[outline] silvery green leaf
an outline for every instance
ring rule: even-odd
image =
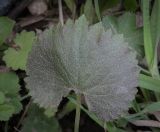
[[[117,34],[113,34],[111,29],[105,31],[101,23],[96,24],[92,26],[88,26],[88,22],[84,16],[82,16],[74,22],[69,19],[63,27],[59,25],[53,28],[51,28],[43,32],[38,38],[37,43],[33,48],[29,56],[27,66],[27,73],[29,77],[26,78],[27,86],[30,90],[30,93],[34,99],[34,101],[44,107],[57,107],[63,97],[67,96],[67,95],[72,89],[77,93],[84,95],[86,101],[88,106],[89,110],[93,111],[98,117],[106,121],[111,120],[117,118],[121,115],[128,110],[129,104],[135,96],[139,70],[137,64],[136,56],[134,52],[130,49],[129,49],[127,44],[124,40],[123,35]]]

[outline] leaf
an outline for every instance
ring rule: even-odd
[[[73,14],[74,11],[75,5],[76,7],[75,0],[64,0],[64,1],[69,9],[70,9],[70,10]]]
[[[153,78],[149,76],[143,75],[145,74],[140,74],[139,79],[139,85],[142,89],[143,88],[153,91],[158,92],[160,92],[160,80],[158,79]]]
[[[61,130],[57,120],[55,120],[57,119],[53,117],[49,118],[48,117],[44,115],[44,109],[41,109],[37,107],[37,106],[33,104],[29,110],[28,117],[24,120],[23,125],[21,132],[47,132],[45,131],[50,132],[61,132]]]
[[[18,85],[19,80],[17,76],[17,75],[12,72],[8,72],[4,73],[2,71],[0,74],[0,91],[6,94],[7,95],[16,95],[19,91],[19,87],[20,89],[19,83]]]
[[[87,104],[90,111],[95,112],[98,117],[106,121],[111,120],[117,118],[121,115],[127,110],[130,103],[133,99],[136,93],[136,87],[138,83],[138,79],[139,69],[137,63],[135,52],[128,48],[128,45],[124,41],[123,35],[113,34],[111,30],[105,31],[102,22],[89,27],[86,18],[82,15],[75,23],[71,20],[68,20],[64,27],[59,25],[54,28],[51,28],[45,31],[40,35],[36,45],[35,44],[29,56],[27,64],[27,73],[29,77],[26,78],[27,86],[30,90],[30,95],[34,98],[34,102],[38,103],[40,106],[48,108],[49,107],[57,107],[63,97],[67,96],[70,91],[73,90],[79,94],[83,94],[85,98]]]
[[[14,114],[15,114],[19,113],[22,109],[22,105],[20,101],[21,101],[21,99],[17,93],[17,96],[13,97],[10,97],[10,102],[7,103],[14,106]]]
[[[47,117],[53,117],[57,111],[57,109],[49,108],[47,108],[44,113]]]
[[[95,11],[99,21],[101,21],[101,15],[99,7],[99,0],[94,0],[95,7]]]
[[[156,0],[155,0],[154,5],[152,11],[151,18],[151,22],[150,20],[151,24],[151,32],[153,45],[154,55],[152,67],[152,75],[157,76],[159,76],[158,65],[158,61],[157,63],[158,58],[157,55],[158,47],[160,40],[160,12],[159,14],[160,10],[160,1]]]
[[[14,106],[6,104],[2,104],[4,105],[0,105],[0,119],[1,121],[5,121],[9,120],[9,119],[12,115],[14,112]]]
[[[152,103],[146,106],[142,112],[145,113],[150,113],[148,112],[152,113],[151,112],[159,111],[160,109],[160,102],[156,102]]]
[[[0,17],[0,30],[1,28],[0,33],[0,45],[2,45],[4,41],[8,38],[12,31],[13,27],[15,23],[14,21],[6,17]]]
[[[94,22],[95,18],[95,11],[93,5],[92,0],[87,0],[84,6],[84,13],[86,17],[90,24],[92,24]]]
[[[145,57],[149,68],[150,70],[153,62],[154,56],[154,46],[152,40],[151,30],[150,17],[150,8],[149,10],[150,6],[150,0],[145,0],[147,1],[142,1],[143,3],[143,25],[144,39],[144,43]]]
[[[108,122],[107,124],[107,128],[108,132],[126,132],[123,130],[118,128],[112,123]]]
[[[155,0],[154,5],[152,12],[151,19],[151,28],[152,26],[151,30],[152,34],[152,39],[154,40],[152,40],[154,45],[158,45],[157,44],[160,40],[160,12],[159,14],[160,10],[160,4],[159,0]]]
[[[15,40],[14,39],[15,44],[19,47],[18,49],[10,48],[9,49],[5,51],[5,56],[4,54],[3,60],[7,63],[5,64],[9,67],[11,67],[15,70],[21,69],[24,70],[26,69],[26,63],[29,51],[31,50],[32,46],[33,43],[35,39],[35,35],[34,32],[28,32],[24,31],[19,34],[17,34]]]
[[[20,89],[19,83],[18,85],[19,80],[16,74],[15,74],[11,72],[2,73],[1,71],[0,76],[0,91],[1,95],[0,100],[1,100],[0,107],[0,120],[8,120],[12,115],[17,113],[22,109],[22,105],[20,101],[20,97],[18,93]]]
[[[3,104],[5,100],[5,96],[3,92],[0,92],[0,104]]]
[[[125,118],[121,118],[116,121],[116,125],[121,128],[125,128],[127,126],[128,122]]]
[[[131,13],[127,13],[129,12],[125,13],[121,16],[117,18],[113,16],[108,16],[104,17],[102,21],[105,28],[106,29],[108,29],[113,28],[111,29],[115,32],[117,32],[124,35],[125,41],[128,42],[129,45],[135,50],[136,50],[139,57],[143,56],[143,33],[142,28],[137,28],[136,25],[136,15]]]
[[[160,102],[154,102],[148,105],[141,111],[135,114],[130,115],[126,117],[124,117],[128,120],[133,121],[133,120],[137,120],[137,117],[140,116],[141,116],[147,113],[151,113],[154,112],[159,111],[160,107]]]

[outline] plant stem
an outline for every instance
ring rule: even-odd
[[[21,101],[22,101],[32,96],[28,94],[26,95],[22,97],[21,96]]]
[[[107,132],[107,129],[106,122],[104,122],[104,132]]]
[[[3,131],[8,132],[8,120],[5,124],[5,130]]]
[[[62,25],[63,27],[64,23],[63,14],[62,4],[62,0],[58,0],[59,12],[59,18],[60,22]]]
[[[81,100],[81,95],[79,94],[77,94],[77,103],[78,103],[76,107],[76,112],[75,121],[74,132],[79,132],[79,128],[80,116],[80,112],[81,108],[80,110]]]
[[[74,9],[73,7],[72,16],[73,20],[77,19],[76,18],[76,14],[77,4],[77,0],[75,0]]]

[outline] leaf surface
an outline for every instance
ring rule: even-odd
[[[5,121],[9,119],[12,115],[18,113],[22,108],[21,102],[20,101],[20,97],[18,93],[20,89],[19,83],[18,85],[19,80],[16,74],[15,74],[11,72],[6,72],[8,73],[0,73],[0,94],[1,92],[0,97],[0,120],[4,121],[5,119]]]
[[[9,49],[5,51],[5,56],[4,54],[3,60],[7,63],[5,64],[9,67],[11,67],[15,70],[21,69],[24,70],[26,69],[26,63],[29,51],[31,50],[32,46],[33,43],[35,39],[35,35],[34,32],[28,32],[25,31],[21,32],[22,33],[16,35],[16,37],[14,41],[17,47],[18,48],[7,48]]]
[[[9,120],[9,119],[12,115],[13,114],[15,109],[14,110],[14,106],[6,104],[2,104],[4,105],[0,105],[0,119],[1,121],[5,121]]]
[[[90,24],[92,24],[95,20],[95,14],[96,16],[95,10],[93,4],[94,3],[90,0],[86,0],[86,2],[84,6],[84,13],[86,17]]]
[[[156,92],[160,92],[160,80],[158,79],[153,78],[149,76],[143,75],[145,74],[140,74],[139,79],[139,85],[142,89],[143,88]]]
[[[13,27],[15,23],[14,21],[6,17],[0,17],[0,46],[7,38],[7,36],[8,38],[11,33],[13,28]]]
[[[77,93],[83,94],[87,103],[89,110],[95,112],[98,117],[106,121],[111,120],[117,118],[121,115],[128,110],[129,104],[133,99],[136,93],[136,87],[138,83],[138,78],[139,70],[137,66],[137,62],[135,52],[132,51],[124,40],[123,35],[117,34],[113,34],[111,29],[106,31],[105,32],[102,22],[89,27],[86,18],[82,15],[75,23],[69,19],[63,28],[59,25],[53,28],[51,28],[45,31],[40,35],[36,45],[35,44],[29,56],[27,66],[27,74],[30,76],[26,78],[27,86],[30,90],[30,93],[34,99],[34,101],[44,107],[57,107],[61,101],[62,97],[66,96],[72,89]]]

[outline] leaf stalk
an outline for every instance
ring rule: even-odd
[[[63,14],[62,4],[62,0],[58,0],[59,12],[59,18],[60,22],[62,25],[63,27],[64,23]]]
[[[80,118],[80,113],[81,107],[80,109],[81,101],[81,95],[79,94],[77,94],[77,103],[78,103],[76,107],[76,112],[75,121],[74,132],[79,132],[79,128]]]

